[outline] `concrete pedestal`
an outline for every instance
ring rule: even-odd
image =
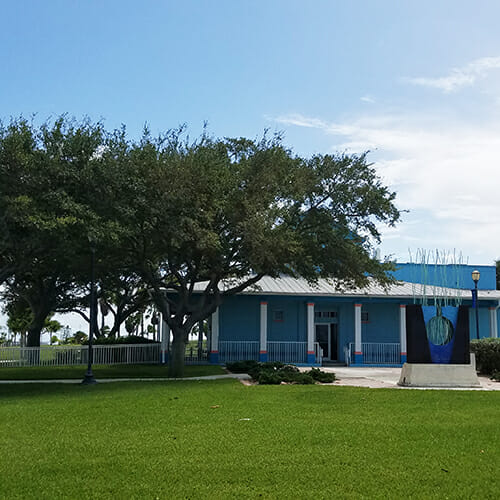
[[[456,387],[469,388],[480,387],[480,383],[475,370],[475,361],[473,355],[471,355],[471,364],[419,364],[405,363],[402,368],[401,374],[398,385],[409,387],[448,387],[452,388]]]

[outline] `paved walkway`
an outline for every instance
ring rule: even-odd
[[[214,375],[193,377],[173,378],[156,377],[144,378],[106,378],[96,379],[98,383],[123,382],[140,382],[145,381],[149,382],[154,381],[187,381],[228,379],[249,380],[252,378],[246,374],[223,374],[221,375]],[[83,381],[80,377],[79,379],[61,379],[39,380],[0,380],[0,384],[53,384],[57,383],[62,384],[79,384]]]
[[[323,367],[322,370],[335,373],[337,379],[332,385],[375,388],[420,389],[418,388],[401,387],[397,385],[400,376],[401,368],[363,368],[339,366],[333,367]],[[100,383],[123,382],[136,382],[202,380],[237,379],[243,381],[247,381],[252,379],[246,374],[224,374],[207,376],[176,378],[112,378],[96,379]],[[80,384],[82,379],[54,379],[52,380],[0,380],[0,384]],[[491,381],[488,377],[478,376],[481,388],[424,388],[431,390],[483,390],[491,391],[495,390],[500,391],[500,382]],[[303,367],[303,371],[310,368]]]
[[[339,366],[334,367],[323,367],[322,370],[335,373],[337,379],[334,385],[380,388],[415,389],[425,389],[423,388],[414,388],[397,386],[402,368],[372,368],[368,367],[364,368]],[[443,388],[446,390],[500,390],[500,382],[491,381],[488,377],[478,376],[481,386],[481,388]],[[424,388],[427,389],[444,389],[442,388]]]

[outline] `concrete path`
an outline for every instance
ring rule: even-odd
[[[401,372],[401,368],[363,368],[339,366],[333,367],[323,367],[322,370],[335,373],[337,378],[333,385],[380,388],[415,389],[476,390],[500,390],[500,382],[491,381],[488,377],[478,376],[481,386],[480,388],[417,388],[401,387],[397,385]]]
[[[478,376],[481,388],[417,388],[401,387],[397,385],[401,372],[401,368],[363,368],[339,366],[333,367],[322,367],[323,371],[336,373],[337,380],[332,385],[375,388],[414,389],[437,390],[475,390],[500,391],[500,382],[493,381],[486,377]],[[207,376],[176,378],[112,378],[96,379],[100,383],[122,382],[187,381],[231,379],[237,379],[243,381],[248,381],[252,378],[246,374],[224,374]],[[0,380],[0,384],[80,384],[82,379],[55,379],[53,380]],[[300,368],[305,371],[310,368],[305,367]]]
[[[140,382],[163,381],[189,381],[212,380],[227,379],[250,380],[250,376],[246,374],[224,374],[220,375],[214,375],[193,377],[175,378],[152,377],[148,378],[110,378],[96,379],[98,383],[123,382]],[[62,384],[79,384],[83,381],[80,377],[79,379],[63,379],[41,380],[0,380],[0,384],[53,384],[57,383]]]

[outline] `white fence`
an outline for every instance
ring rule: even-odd
[[[271,341],[267,343],[267,357],[268,361],[279,361],[285,363],[307,363],[307,342],[283,342]],[[259,353],[260,343],[256,341],[219,341],[219,360],[223,363],[245,360],[259,360]],[[314,343],[315,357],[315,363],[321,363],[321,357],[319,343]]]
[[[69,346],[62,346],[18,347],[0,347],[0,367],[37,366],[57,366],[84,365],[88,363],[88,346]],[[135,364],[156,363],[160,362],[160,344],[133,344],[128,345],[93,345],[93,364]]]
[[[269,341],[267,345],[268,361],[279,361],[285,363],[307,363],[307,342],[283,342]],[[321,363],[321,357],[319,343],[314,343],[315,363]]]
[[[88,361],[88,346],[80,346],[65,345],[61,346],[17,347],[0,347],[0,367],[41,366],[59,366],[86,365]],[[161,363],[161,344],[104,345],[93,345],[93,363],[100,365]],[[268,360],[286,363],[307,363],[307,342],[267,342]],[[242,360],[259,359],[259,349],[260,345],[258,341],[220,341],[219,346],[219,362],[224,363]],[[186,364],[198,364],[208,362],[206,349],[187,345],[185,360]],[[321,350],[318,343],[314,343],[315,363],[321,363]]]
[[[382,365],[386,364],[395,365],[401,364],[400,343],[362,343],[363,363],[366,364]],[[346,362],[348,365],[354,362],[354,343],[350,343],[348,348],[346,351]]]
[[[259,341],[220,341],[218,346],[219,352],[219,361],[222,363],[245,360],[259,360]]]

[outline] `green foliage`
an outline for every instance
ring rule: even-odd
[[[323,277],[337,279],[340,285],[366,286],[370,276],[384,285],[392,281],[385,272],[393,267],[372,257],[373,246],[380,240],[379,228],[384,224],[393,225],[400,219],[394,194],[385,187],[365,155],[316,155],[310,158],[299,157],[284,145],[279,135],[257,139],[211,137],[206,131],[194,141],[186,137],[183,127],[153,138],[147,128],[138,142],[130,139],[124,130],[106,131],[101,122],[77,121],[64,116],[38,127],[22,118],[0,128],[0,279],[6,280],[6,296],[15,301],[19,296],[29,304],[33,317],[28,330],[28,345],[37,345],[44,320],[53,312],[87,308],[90,248],[89,239],[95,243],[99,296],[114,303],[118,325],[125,321],[128,333],[134,332],[138,324],[134,315],[152,300],[168,322],[174,337],[172,370],[181,375],[183,352],[190,328],[213,313],[223,300],[258,282],[263,276],[296,275],[313,282]],[[195,300],[194,291],[203,282],[202,300]],[[176,292],[166,296],[164,288]]]
[[[281,362],[259,362],[252,360],[246,360],[227,364],[227,369],[234,373],[247,373],[256,381],[262,385],[278,385],[282,383],[305,384],[313,384],[316,382],[327,383],[335,381],[335,375],[332,373],[326,373],[317,368],[313,368],[307,372],[301,372],[295,365],[288,365]]]
[[[252,360],[245,360],[243,361],[239,361],[227,363],[226,366],[229,371],[233,373],[247,373],[247,374],[259,367],[259,362]]]
[[[493,372],[491,378],[492,379],[500,382],[500,370],[497,370]]]
[[[110,337],[100,337],[94,340],[94,344],[99,345],[115,345],[138,344],[155,344],[159,342],[149,339],[145,337],[133,335],[121,337],[116,338]],[[88,344],[88,340],[84,344]]]
[[[500,371],[500,338],[484,338],[477,340],[471,340],[470,347],[470,351],[475,354],[477,370],[481,373],[492,375],[496,371]]]
[[[320,368],[315,368],[313,367],[310,371],[306,372],[309,375],[316,381],[320,382],[321,383],[331,383],[335,381],[336,377],[334,373],[329,372],[325,372],[319,369]]]

